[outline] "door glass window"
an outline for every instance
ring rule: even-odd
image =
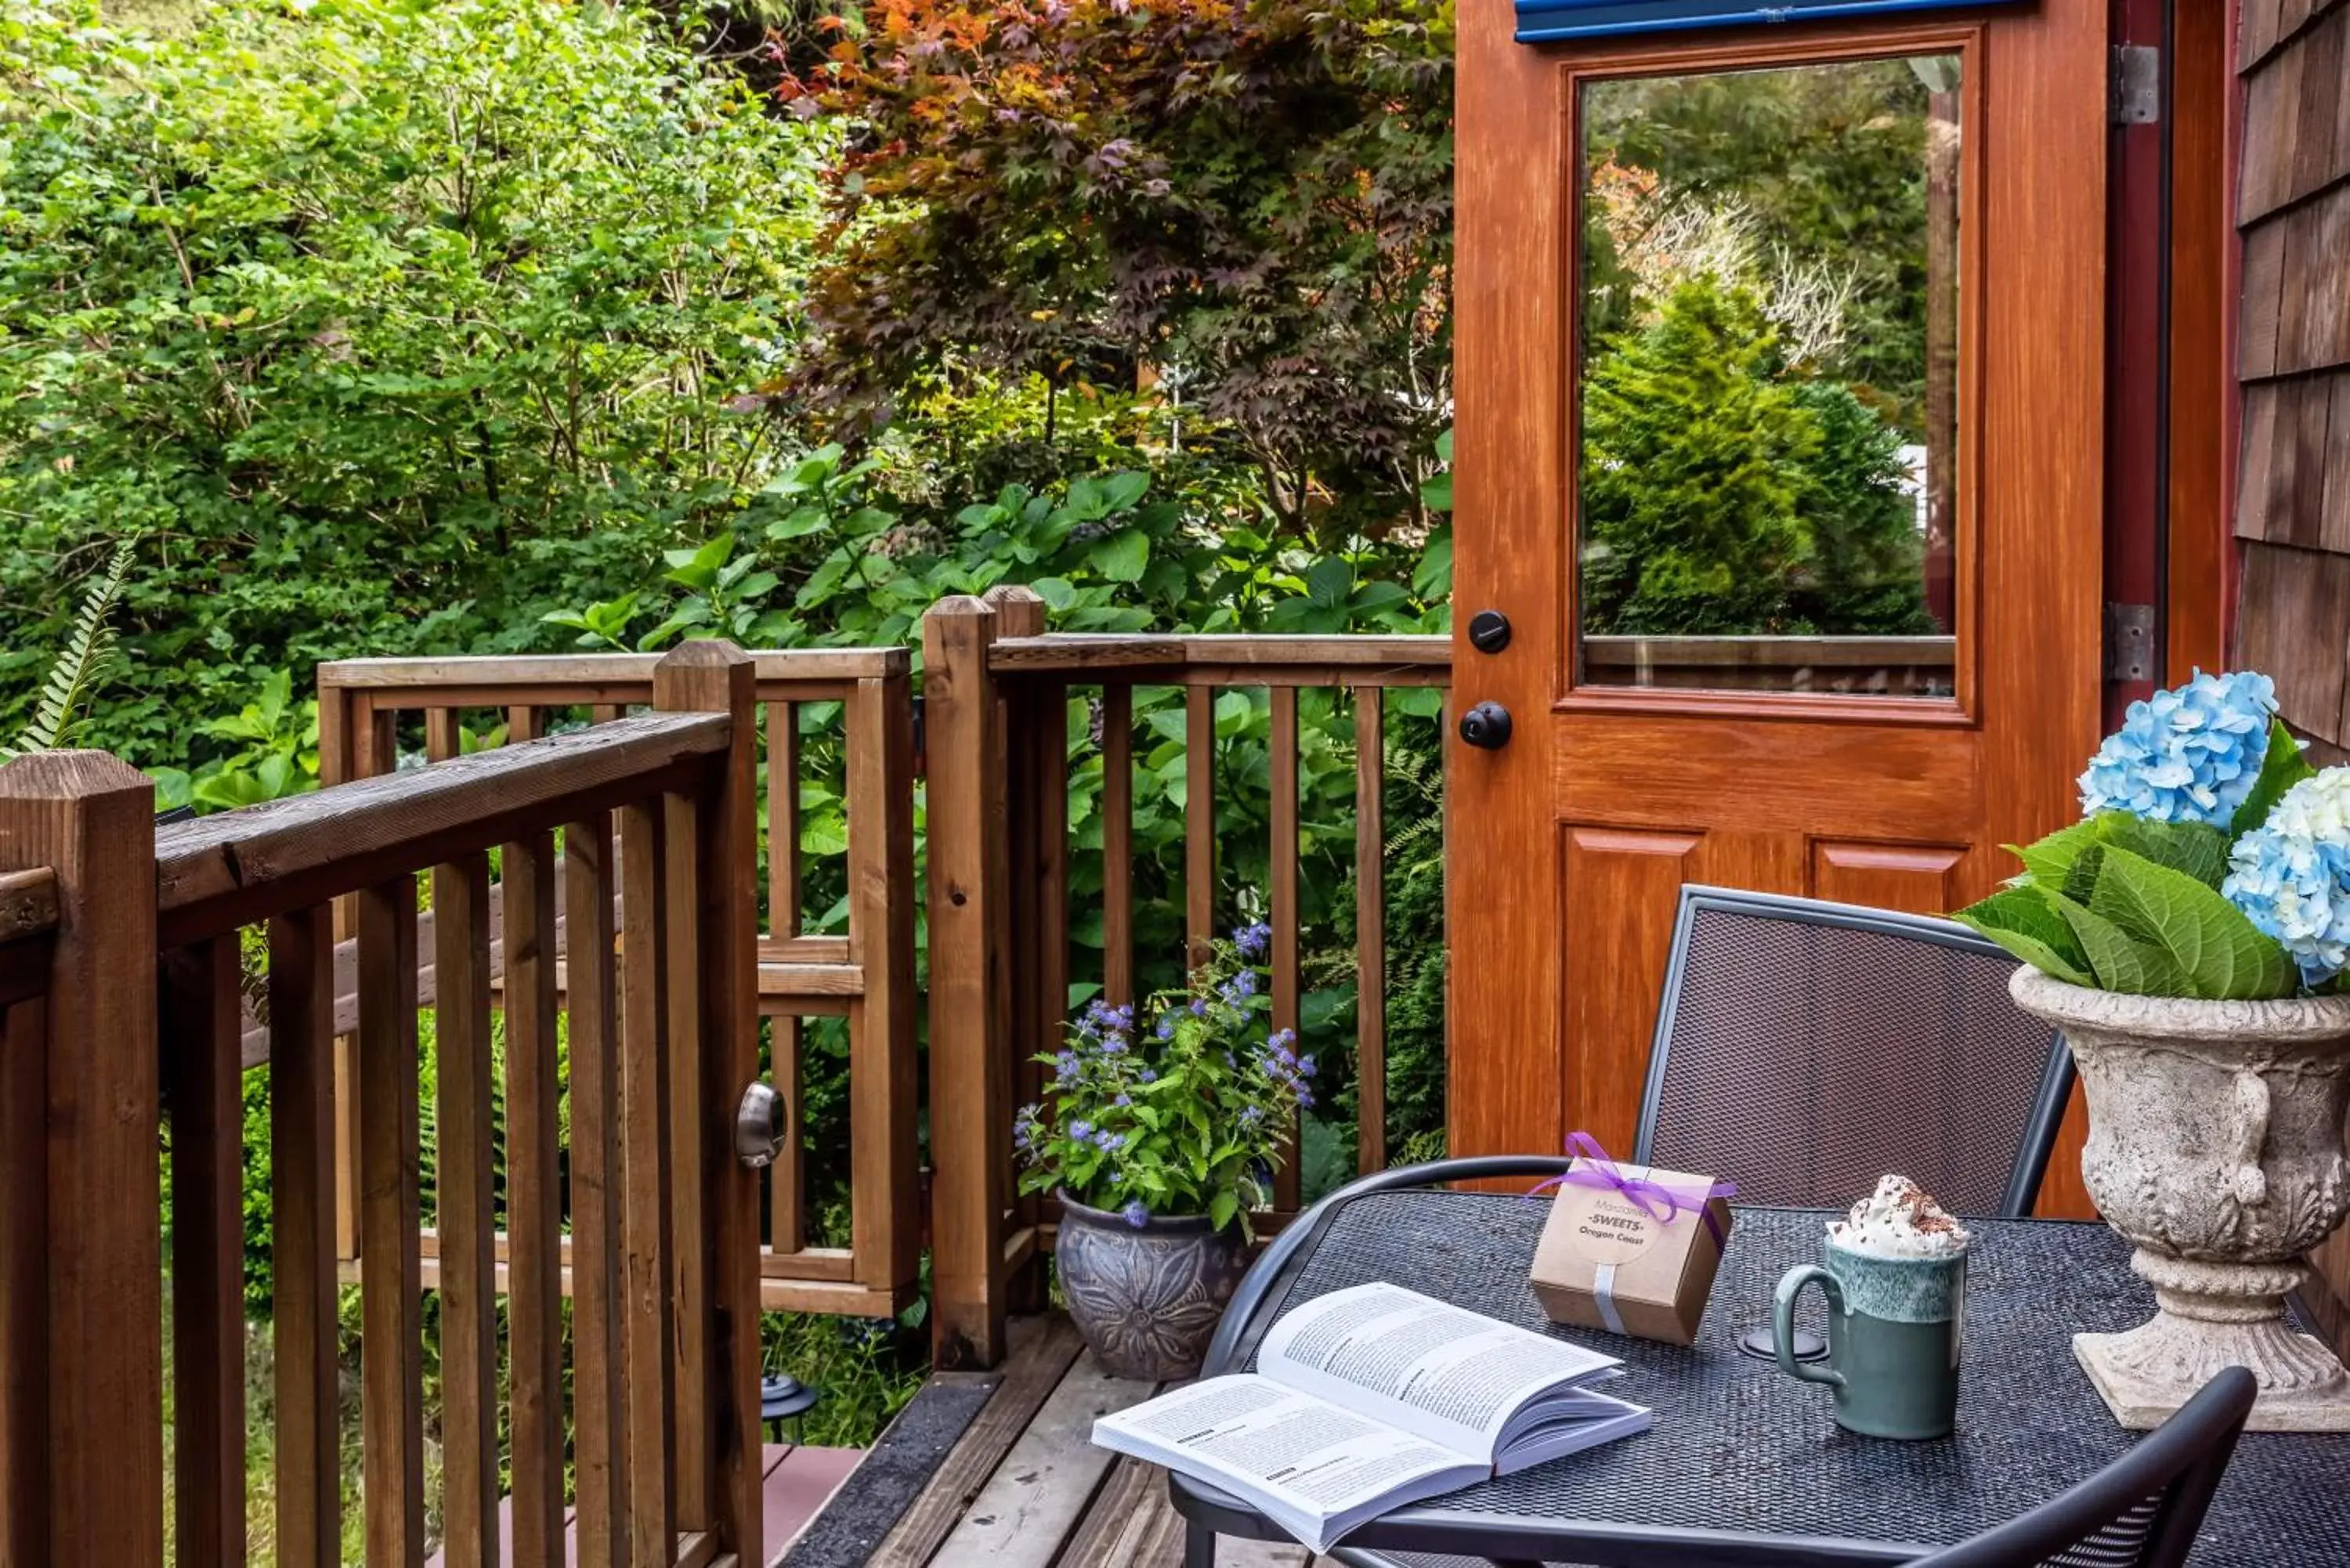
[[[1960,59],[1940,55],[1585,82],[1580,90],[1577,640],[1581,685],[1951,695],[1954,690],[1959,526]]]

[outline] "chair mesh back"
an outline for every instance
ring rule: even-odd
[[[2007,993],[2014,961],[2004,955],[1846,923],[1812,906],[1802,916],[1699,903],[1689,932],[1648,1159],[1669,1168],[1721,1174],[1739,1182],[1744,1201],[1830,1208],[1852,1203],[1889,1170],[1909,1175],[1956,1212],[1998,1213],[2043,1078],[2052,1031],[2015,1009]]]
[[[2144,1568],[2155,1542],[2155,1532],[2168,1493],[2148,1497],[2091,1536],[2046,1560],[2045,1568]]]

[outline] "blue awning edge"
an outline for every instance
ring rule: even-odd
[[[1515,0],[1516,42],[1532,43],[1820,18],[1981,8],[1987,0],[1784,0],[1778,4],[1755,4],[1753,0]],[[2014,4],[2017,0],[1989,0],[1995,4]]]

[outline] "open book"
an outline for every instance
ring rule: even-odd
[[[1209,1378],[1096,1420],[1095,1443],[1170,1469],[1242,1498],[1318,1552],[1362,1522],[1395,1508],[1648,1428],[1649,1410],[1586,1387],[1617,1372],[1617,1360],[1385,1283],[1371,1283],[1314,1299],[1282,1316],[1263,1340],[1256,1373]]]

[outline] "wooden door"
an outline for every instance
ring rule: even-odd
[[[1922,22],[1809,24],[1542,46],[1515,43],[1503,0],[1461,7],[1454,711],[1493,701],[1514,720],[1501,749],[1452,744],[1451,1125],[1455,1153],[1555,1148],[1576,1127],[1622,1151],[1631,1144],[1679,887],[1690,881],[1945,912],[1987,893],[2012,867],[2002,848],[2073,819],[2075,776],[2097,740],[2100,667],[2106,34],[2105,0],[2028,0]],[[1804,179],[1825,179],[1828,213],[1866,244],[1826,348],[1802,299],[1839,286],[1834,260],[1774,253],[1773,226]],[[1833,567],[1825,556],[1859,505],[1882,507],[1887,461],[1918,514],[1912,542],[1870,513],[1890,566]],[[1882,203],[1835,194],[1859,174],[1837,162],[1879,134],[1921,152],[1914,178],[1893,168]],[[1877,481],[1781,481],[1828,450],[1875,452]],[[1721,275],[1756,277],[1729,306],[1681,290],[1708,255],[1735,252]],[[1736,139],[1810,114],[1799,160]],[[2043,1207],[2078,1207],[2077,1161],[2060,1153]],[[1479,610],[1508,618],[1507,647],[1481,652],[1466,634]],[[1705,175],[1706,139],[1725,124],[1725,177]],[[1879,93],[1887,108],[1855,116],[1850,93]]]

